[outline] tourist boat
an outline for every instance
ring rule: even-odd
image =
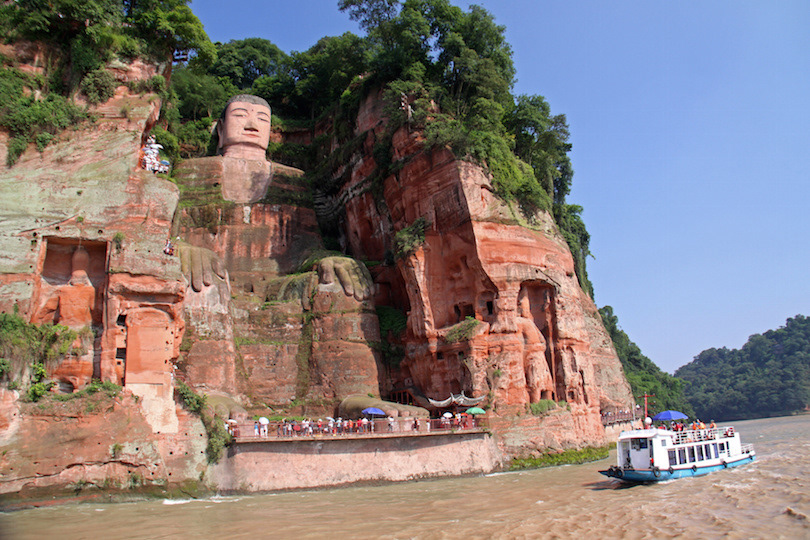
[[[620,434],[617,445],[617,463],[606,470],[599,470],[601,474],[627,482],[638,483],[654,482],[687,477],[704,475],[714,471],[744,464],[753,461],[756,456],[752,444],[741,444],[740,435],[731,427],[676,431],[661,429],[646,429],[625,431]]]

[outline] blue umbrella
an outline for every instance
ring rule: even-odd
[[[363,409],[362,412],[363,414],[374,415],[378,415],[385,416],[386,414],[385,412],[378,408],[374,407],[368,407],[370,408]]]
[[[651,420],[658,421],[663,421],[683,419],[689,418],[684,414],[678,411],[671,410],[667,410],[653,416]]]

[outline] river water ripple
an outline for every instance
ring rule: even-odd
[[[758,459],[751,464],[698,477],[650,485],[628,487],[595,472],[615,462],[615,451],[608,460],[588,464],[486,476],[277,494],[219,497],[201,500],[75,505],[27,510],[0,515],[0,539],[58,538],[62,539],[289,538],[473,539],[506,538],[618,538],[783,539],[810,538],[810,475],[806,473],[810,455],[810,415],[733,423],[746,443],[754,443]]]

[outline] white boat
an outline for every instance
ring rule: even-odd
[[[710,472],[740,465],[753,461],[756,455],[752,444],[742,444],[739,433],[731,426],[717,428],[677,431],[661,429],[646,429],[625,431],[620,434],[617,445],[617,464],[599,472],[606,476],[634,483],[654,482],[679,478],[704,475]]]

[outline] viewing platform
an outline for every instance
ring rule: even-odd
[[[265,442],[285,442],[307,440],[327,441],[332,440],[375,439],[384,439],[408,437],[418,437],[444,435],[484,433],[488,432],[488,424],[485,419],[478,419],[469,417],[461,421],[454,419],[418,419],[418,426],[414,427],[414,419],[399,418],[390,423],[388,419],[378,419],[358,426],[355,420],[355,426],[338,428],[336,424],[330,425],[325,422],[298,422],[294,423],[272,422],[262,424],[257,421],[249,423],[244,422],[228,424],[229,431],[232,435],[234,444]]]
[[[336,422],[330,431],[322,419],[320,431],[316,420],[304,428],[304,422],[296,423],[269,422],[259,426],[259,435],[255,434],[255,422],[230,423],[231,429],[236,432],[233,443],[228,445],[225,456],[212,468],[210,479],[224,491],[269,491],[345,485],[360,482],[385,482],[473,474],[484,474],[497,469],[501,464],[501,454],[485,422],[467,416],[468,421],[455,423],[450,419],[420,419],[415,430],[413,418],[394,419],[391,424],[387,418],[370,421],[358,428],[338,432]]]
[[[610,411],[601,413],[601,421],[603,426],[607,426],[619,423],[633,422],[638,416],[631,411]]]

